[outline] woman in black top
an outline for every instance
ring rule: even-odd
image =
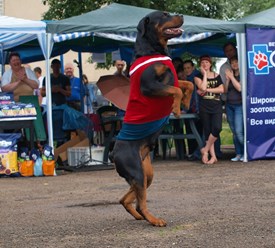
[[[203,124],[203,128],[206,141],[205,146],[201,149],[202,159],[203,164],[213,164],[217,162],[217,158],[215,153],[214,144],[222,129],[222,103],[220,97],[221,93],[224,93],[224,87],[220,76],[216,73],[211,70],[212,66],[212,61],[209,55],[205,55],[200,57],[201,74],[195,76],[194,80],[197,86],[200,97],[199,106],[199,115]],[[210,154],[210,160],[209,157],[209,152]]]

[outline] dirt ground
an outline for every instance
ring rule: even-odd
[[[90,248],[126,248],[157,247],[168,248],[172,247],[209,248],[221,247],[252,248],[275,248],[275,169],[274,160],[249,162],[245,163],[240,162],[232,163],[227,158],[212,166],[204,166],[199,162],[177,161],[173,158],[166,160],[158,159],[154,161],[155,175],[154,181],[148,192],[148,206],[152,213],[167,220],[168,226],[163,228],[150,226],[146,221],[136,221],[117,203],[128,188],[126,182],[113,170],[108,170],[81,172],[66,172],[59,171],[60,175],[55,177],[27,178],[0,178],[1,195],[0,200],[1,211],[0,216],[0,248],[32,247],[63,248],[77,247]]]

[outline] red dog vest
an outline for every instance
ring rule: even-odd
[[[157,62],[160,62],[166,65],[170,68],[174,75],[175,82],[173,86],[178,87],[178,81],[176,72],[173,65],[170,57],[162,55],[153,55],[151,56],[144,56],[137,59],[133,64],[130,69],[130,94],[125,116],[124,121],[125,123],[134,124],[140,124],[158,120],[170,115],[172,108],[173,100],[173,96],[157,96],[151,97],[145,96],[141,93],[140,86],[141,82],[140,81],[141,76],[144,70],[151,65]]]

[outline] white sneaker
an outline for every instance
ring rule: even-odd
[[[243,154],[240,158],[240,161],[243,162],[244,161],[244,157]]]
[[[236,155],[236,157],[232,158],[231,161],[233,162],[237,162],[241,160],[241,156],[240,155]]]

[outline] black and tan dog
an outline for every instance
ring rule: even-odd
[[[155,226],[166,226],[166,222],[162,219],[155,217],[148,211],[146,201],[147,193],[146,189],[151,185],[153,177],[153,170],[150,158],[150,154],[163,127],[167,123],[170,113],[173,112],[175,116],[179,116],[181,112],[180,107],[182,99],[184,104],[188,107],[193,88],[193,84],[182,80],[181,84],[187,97],[182,98],[184,94],[180,88],[176,73],[168,53],[167,46],[168,39],[182,35],[181,27],[183,23],[183,17],[179,15],[171,15],[165,12],[155,11],[144,17],[138,24],[138,34],[135,45],[135,60],[130,69],[130,76],[131,86],[129,99],[123,125],[118,136],[112,152],[110,158],[115,164],[116,169],[120,176],[126,179],[130,186],[130,189],[120,201],[127,211],[138,220],[146,219],[150,223]],[[135,201],[136,206],[132,205]]]

